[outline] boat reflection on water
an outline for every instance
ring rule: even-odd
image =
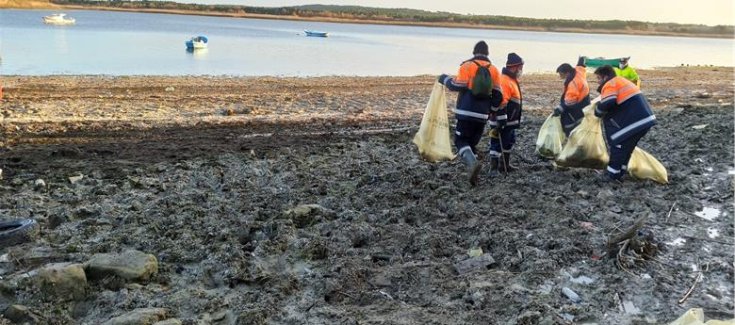
[[[193,57],[197,59],[201,59],[206,57],[208,53],[208,48],[204,48],[196,49],[192,48],[188,48],[187,47],[186,52],[192,54]]]

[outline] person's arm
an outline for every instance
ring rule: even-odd
[[[629,66],[629,73],[630,81],[634,83],[638,87],[640,87],[640,80],[639,76],[636,71],[636,70]]]
[[[469,70],[466,64],[462,64],[459,69],[457,76],[455,78],[445,75],[439,76],[439,82],[452,91],[460,91],[468,89],[469,77]]]
[[[609,80],[608,84],[604,85],[602,89],[600,102],[596,106],[594,114],[598,117],[602,117],[617,106],[617,91],[611,86]]]
[[[520,93],[516,92],[514,88],[510,85],[506,86],[503,90],[509,94],[506,109],[509,112],[516,112],[520,111],[521,107],[521,102]]]
[[[586,63],[585,65],[586,58],[585,56],[581,56],[578,58],[577,65],[578,66],[585,67],[586,69]]]
[[[495,118],[498,122],[498,124],[505,124],[505,122],[508,118],[505,107],[508,103],[508,99],[504,97],[507,92],[503,89],[503,85],[500,77],[500,73],[496,67],[492,66],[490,69],[490,76],[493,80],[493,84],[492,99],[490,102],[490,109],[496,114]]]

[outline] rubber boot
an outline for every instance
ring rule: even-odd
[[[494,156],[490,156],[490,167],[488,172],[488,176],[493,177],[498,176],[499,172],[499,157]]]
[[[461,153],[461,158],[464,164],[467,166],[469,175],[469,181],[472,186],[477,185],[479,172],[481,168],[481,163],[477,159],[474,154],[471,150],[466,150]]]
[[[504,165],[500,167],[501,171],[506,172],[504,171],[511,172],[516,171],[518,168],[512,165],[511,165],[510,161],[511,153],[509,152],[504,152],[503,155]]]
[[[617,177],[612,174],[608,172],[604,172],[599,176],[598,180],[599,178],[600,183],[607,184],[622,184],[622,177],[619,176]]]
[[[499,162],[499,157],[491,157],[490,160],[490,170],[492,171],[496,171],[498,170]]]

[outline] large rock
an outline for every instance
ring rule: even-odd
[[[313,225],[319,222],[324,218],[330,218],[334,217],[335,212],[317,204],[302,204],[284,212],[284,216],[291,219],[296,227],[303,228]]]
[[[117,276],[124,279],[132,281],[148,281],[152,276],[158,272],[158,263],[156,257],[153,255],[134,250],[130,250],[117,254],[95,254],[89,261],[85,263],[85,268],[87,275],[90,279],[98,279],[110,276]]]
[[[152,325],[181,325],[183,324],[180,320],[175,318],[173,318],[166,320],[157,322]]]
[[[151,325],[160,321],[166,318],[167,310],[160,308],[139,308],[141,309],[136,309],[127,313],[113,318],[102,324],[104,325]]]
[[[40,318],[31,310],[28,307],[20,305],[11,305],[4,311],[3,316],[14,323],[19,324],[27,324],[25,323],[34,324],[40,324]]]
[[[49,264],[39,270],[34,281],[44,294],[45,298],[49,299],[76,300],[80,300],[85,297],[87,285],[87,279],[82,264],[59,263]]]
[[[454,266],[458,274],[462,275],[468,273],[479,270],[486,270],[490,266],[495,263],[494,259],[492,257],[489,253],[484,254],[476,257],[471,258],[455,263]]]

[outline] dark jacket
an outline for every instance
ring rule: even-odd
[[[609,80],[601,85],[600,90],[602,99],[595,109],[595,115],[602,118],[606,136],[609,145],[617,145],[631,136],[643,130],[648,129],[656,124],[656,118],[649,104],[637,86],[623,77],[618,76]]]

